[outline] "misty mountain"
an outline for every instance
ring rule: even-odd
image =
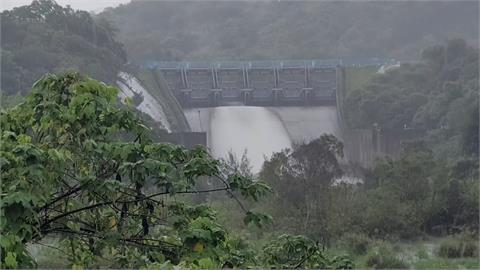
[[[105,10],[100,16],[116,23],[119,29],[119,39],[124,45],[131,61],[139,63],[150,60],[278,59],[390,57],[406,60],[416,59],[422,48],[453,38],[464,38],[470,45],[477,46],[478,34],[478,2],[325,2],[321,1],[295,2],[254,2],[158,1],[134,1],[128,4]]]

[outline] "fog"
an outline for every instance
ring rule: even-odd
[[[108,7],[115,7],[121,4],[126,4],[132,1],[130,0],[58,0],[57,3],[63,6],[69,5],[74,9],[84,10],[93,12],[98,13],[102,11]],[[10,9],[30,4],[34,0],[2,0],[0,7],[1,11]]]
[[[0,38],[0,202],[0,265],[7,269],[367,269],[478,269],[480,265],[479,96],[479,53],[480,1],[220,1],[198,0],[179,1],[127,0],[3,0],[1,5]]]

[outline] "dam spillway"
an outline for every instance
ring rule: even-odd
[[[246,149],[248,158],[252,166],[253,172],[258,172],[261,168],[263,161],[274,153],[290,147],[295,142],[307,142],[326,133],[333,134],[340,137],[341,133],[337,121],[336,110],[335,106],[299,107],[266,107],[244,106],[221,106],[223,107],[185,109],[185,114],[193,132],[207,132],[207,146],[216,158],[225,158],[229,151],[240,158]]]

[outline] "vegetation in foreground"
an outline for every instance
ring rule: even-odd
[[[328,135],[277,153],[266,161],[259,176],[264,182],[255,179],[245,158],[238,162],[232,155],[225,163],[213,159],[202,149],[187,150],[177,146],[152,142],[150,131],[133,111],[117,102],[117,89],[76,74],[68,74],[61,76],[49,75],[38,81],[24,102],[2,113],[0,120],[2,132],[1,160],[2,164],[2,264],[9,268],[34,267],[45,248],[38,252],[38,247],[53,241],[53,248],[63,254],[58,266],[147,267],[170,267],[177,266],[193,268],[245,267],[252,266],[290,268],[351,268],[355,266],[371,268],[478,268],[478,154],[473,147],[478,136],[478,123],[475,117],[466,118],[457,135],[440,137],[455,155],[447,157],[438,155],[437,144],[429,135],[406,145],[404,155],[398,160],[381,160],[371,169],[363,171],[364,182],[355,184],[340,181],[344,169],[339,162],[344,147],[337,138]],[[221,191],[235,199],[213,195]],[[243,222],[263,227],[255,229]],[[458,141],[454,145],[447,142],[452,138]],[[233,203],[237,205],[235,211],[228,207]],[[219,210],[219,216],[209,205]]]
[[[344,269],[353,267],[351,260],[343,256],[330,256],[314,241],[302,236],[283,235],[269,242],[255,252],[246,243],[219,224],[212,208],[202,204],[189,205],[181,196],[224,191],[237,200],[245,214],[243,221],[261,226],[270,221],[270,216],[248,210],[237,197],[255,201],[270,191],[270,187],[261,181],[250,178],[229,169],[219,161],[211,158],[203,148],[187,150],[179,146],[151,142],[147,128],[133,111],[119,106],[117,98],[117,89],[75,73],[69,73],[61,76],[47,75],[36,83],[24,102],[0,114],[1,142],[0,151],[2,192],[1,197],[1,236],[0,240],[2,265],[7,268],[30,268],[36,266],[36,262],[27,249],[27,245],[39,243],[51,236],[60,239],[54,249],[61,251],[72,267],[90,267],[100,263],[105,267],[117,268],[170,267],[174,265],[191,268],[210,268],[255,266],[289,268],[325,268]],[[207,181],[218,181],[218,187],[200,189],[200,182]]]
[[[126,60],[122,45],[115,40],[115,28],[101,17],[115,16],[133,7],[145,11],[141,6],[151,3],[133,3],[96,17],[84,12],[61,7],[53,1],[41,0],[21,8],[2,12],[2,107],[12,107],[0,115],[0,161],[2,182],[0,228],[1,263],[4,268],[57,267],[192,268],[251,267],[274,268],[357,268],[479,269],[478,225],[478,51],[459,39],[425,49],[419,62],[404,65],[383,75],[372,75],[373,70],[355,69],[347,79],[346,104],[350,110],[346,117],[352,127],[370,128],[374,122],[383,130],[414,129],[423,130],[422,137],[406,146],[404,155],[398,160],[381,160],[371,169],[363,171],[363,183],[353,184],[340,181],[344,169],[338,160],[342,153],[342,143],[332,136],[323,136],[307,144],[300,144],[276,154],[264,164],[260,181],[249,172],[246,159],[239,163],[232,157],[225,163],[213,159],[202,149],[187,150],[174,145],[154,143],[162,135],[160,131],[147,128],[151,123],[141,120],[133,110],[118,103],[115,89],[77,74],[43,77],[26,98],[21,97],[37,77],[48,71],[59,71],[74,68],[108,82],[113,82]],[[316,34],[302,40],[307,45],[320,36],[325,43],[318,47],[300,46],[304,51],[283,47],[251,48],[248,35],[238,34],[246,24],[232,32],[215,31],[219,41],[210,47],[212,35],[196,32],[198,45],[193,51],[191,37],[180,34],[168,21],[160,23],[173,31],[174,40],[169,37],[154,46],[149,41],[138,44],[136,36],[123,37],[134,60],[141,62],[157,54],[173,60],[191,51],[190,56],[200,58],[213,55],[225,56],[233,54],[263,58],[314,58],[337,53],[329,43],[316,21],[309,30]],[[352,47],[342,49],[344,53],[356,53],[365,47],[363,35],[350,36],[354,29],[343,37]],[[276,22],[264,29],[276,29],[285,19],[296,15],[293,11],[288,17],[274,15]],[[425,41],[414,39],[405,52]],[[290,10],[286,2],[277,5],[281,12]],[[120,25],[134,28],[143,25],[139,22]],[[403,55],[404,45],[398,43],[397,54]],[[419,18],[424,18],[422,9],[418,9]],[[279,39],[296,37],[283,34]],[[169,98],[158,93],[162,101]],[[228,199],[217,194],[226,192]],[[212,19],[212,24],[225,27]],[[169,116],[177,117],[173,109]]]

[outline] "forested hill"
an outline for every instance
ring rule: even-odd
[[[363,86],[357,89],[352,89],[347,94],[345,102],[345,118],[350,126],[355,127],[368,128],[374,125],[383,130],[399,131],[409,129],[423,131],[425,138],[442,158],[450,158],[462,154],[461,150],[478,156],[479,106],[479,50],[468,46],[463,39],[453,39],[445,43],[436,45],[424,49],[415,64],[403,64],[398,68],[388,71],[384,74],[377,74]]]
[[[126,55],[121,44],[115,40],[115,28],[109,23],[103,19],[93,17],[87,12],[74,10],[69,7],[63,7],[50,0],[37,0],[28,5],[1,12],[1,86],[2,90],[8,94],[27,91],[31,87],[32,83],[46,73],[51,72],[58,72],[69,69],[76,69],[97,79],[107,82],[114,82],[119,69],[126,61]]]
[[[175,1],[134,1],[128,4],[108,9],[100,15],[115,21],[119,29],[119,40],[124,43],[130,60],[139,63],[151,59],[164,60],[258,59],[285,59],[351,57],[392,57],[404,60],[415,59],[422,48],[453,38],[462,38],[472,45],[477,47],[478,31],[478,2],[473,1],[421,2],[335,2],[314,1],[300,2],[245,2],[217,1],[211,2],[199,1],[195,2]]]

